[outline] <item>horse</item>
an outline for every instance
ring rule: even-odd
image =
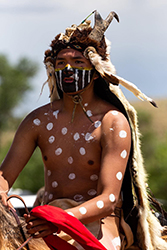
[[[19,248],[25,240],[22,235],[20,231],[20,229],[12,212],[7,208],[0,201],[0,249],[3,250],[15,250]],[[29,241],[28,246],[30,250],[49,250],[48,246],[46,244],[42,238],[38,239],[33,238]],[[25,218],[19,217],[26,239],[27,239],[31,236],[26,233],[26,223],[24,219]],[[21,249],[26,250],[27,250],[26,246],[25,246]]]

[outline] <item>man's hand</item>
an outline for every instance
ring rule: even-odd
[[[33,235],[35,239],[36,238],[45,237],[56,232],[57,232],[58,228],[56,226],[49,222],[45,220],[35,217],[34,217],[30,215],[24,214],[24,218],[26,219],[27,224],[26,229],[27,227],[27,233]]]

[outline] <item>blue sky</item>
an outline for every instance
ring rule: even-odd
[[[0,0],[0,28],[1,32],[0,45],[0,53],[6,54],[11,62],[15,62],[21,57],[25,56],[37,62],[40,69],[38,75],[31,83],[34,87],[34,91],[26,96],[24,102],[17,110],[17,114],[28,112],[35,108],[48,102],[48,90],[45,86],[42,97],[38,100],[41,87],[46,78],[46,74],[43,62],[44,51],[48,49],[51,41],[57,34],[64,31],[66,27],[74,23],[78,24],[90,13],[96,9],[100,12],[104,19],[110,11],[116,11],[120,18],[120,24],[114,20],[106,32],[106,37],[112,42],[111,47],[111,59],[117,70],[118,75],[134,83],[147,95],[154,98],[167,98],[167,86],[166,82],[167,76],[167,31],[166,27],[167,21],[167,0],[105,0],[101,1],[93,0],[86,1],[73,0],[69,1],[65,0],[61,1],[51,0]],[[123,89],[125,94],[129,100],[135,100],[134,96]],[[94,20],[92,15],[91,20],[93,26]]]

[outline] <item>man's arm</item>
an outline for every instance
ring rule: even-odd
[[[20,125],[17,131],[12,144],[8,153],[1,165],[0,170],[1,175],[0,182],[0,192],[1,196],[5,195],[11,187],[18,176],[28,161],[32,154],[36,146],[37,138],[37,132],[36,130],[32,128],[32,119],[33,113],[32,113],[26,117]]]

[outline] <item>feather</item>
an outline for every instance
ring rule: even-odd
[[[115,74],[115,68],[113,64],[111,62],[109,56],[105,59],[107,60],[103,60],[94,47],[89,46],[89,47],[86,48],[84,52],[85,57],[90,59],[91,63],[93,64],[95,68],[100,74],[108,83],[112,83],[113,85],[117,85],[121,84],[122,86],[126,88],[130,91],[138,98],[143,101],[144,100],[148,101],[149,102],[155,107],[157,107],[157,106],[154,100],[149,97],[148,97],[138,89],[136,85],[116,75]]]

